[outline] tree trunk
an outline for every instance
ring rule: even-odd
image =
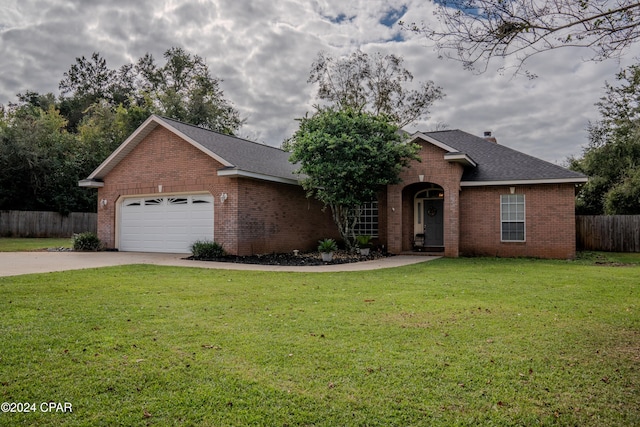
[[[333,215],[333,219],[344,242],[347,250],[350,251],[354,249],[355,239],[355,227],[358,222],[360,214],[360,207],[351,207],[339,205],[334,205],[330,205]]]

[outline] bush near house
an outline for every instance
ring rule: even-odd
[[[227,255],[222,245],[216,242],[212,241],[195,241],[191,247],[192,257],[197,260],[205,260],[219,258]]]
[[[103,246],[101,242],[96,233],[90,232],[86,232],[82,233],[74,234],[72,238],[72,246],[73,250],[78,251],[97,251],[101,250]]]

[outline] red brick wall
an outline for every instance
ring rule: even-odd
[[[472,256],[529,257],[571,259],[575,257],[575,239],[574,184],[559,184],[557,185],[545,185],[515,186],[515,194],[525,194],[525,224],[526,242],[500,242],[500,195],[510,194],[510,186],[490,187],[463,187],[460,198],[460,254]]]
[[[397,253],[411,250],[413,242],[414,197],[416,193],[428,187],[429,183],[437,184],[444,189],[444,233],[445,255],[451,257],[458,257],[459,227],[458,212],[460,181],[463,171],[463,166],[444,160],[445,151],[426,142],[421,144],[422,148],[418,154],[422,162],[413,161],[408,169],[403,170],[400,176],[402,180],[400,184],[388,187],[387,192],[386,218],[388,222],[383,226],[387,231],[387,243],[390,252]],[[419,180],[419,175],[424,175],[423,182]]]
[[[444,188],[444,232],[445,256],[470,255],[516,257],[529,256],[533,257],[566,259],[575,257],[574,184],[550,185],[516,186],[516,193],[525,194],[526,223],[526,243],[500,242],[500,194],[509,194],[509,186],[495,187],[460,187],[460,181],[463,171],[463,166],[443,160],[446,151],[424,142],[419,153],[422,162],[412,162],[411,167],[401,172],[402,184],[387,187],[387,202],[380,205],[380,229],[387,231],[384,240],[390,252],[396,253],[412,250],[414,215],[414,195],[432,183]],[[419,179],[419,175],[425,175],[422,183]]]
[[[303,251],[316,250],[319,240],[323,238],[340,238],[337,229],[331,218],[331,214],[329,209],[323,212],[321,204],[313,199],[306,198],[304,189],[298,186],[254,180],[243,180],[239,185],[239,194],[237,212],[239,226],[237,230],[238,253],[245,254],[256,254],[276,252],[287,252],[297,249]]]
[[[98,235],[107,247],[116,247],[116,205],[122,196],[160,194],[158,186],[162,184],[162,194],[197,192],[208,192],[214,195],[214,239],[223,246],[229,253],[243,255],[258,253],[314,249],[318,239],[325,237],[335,237],[335,229],[329,212],[322,212],[319,203],[307,199],[302,187],[240,178],[219,177],[216,171],[223,166],[218,162],[172,133],[159,126],[153,131],[106,176],[104,186],[98,190]],[[219,196],[223,192],[228,194],[227,200],[221,204]],[[99,206],[102,199],[108,200],[105,207]]]

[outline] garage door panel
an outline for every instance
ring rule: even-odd
[[[214,232],[213,225],[213,216],[214,212],[213,195],[188,195],[186,196],[172,196],[137,198],[126,199],[122,202],[119,229],[120,242],[119,249],[123,251],[138,251],[161,252],[188,253],[193,242],[197,240],[212,240]]]

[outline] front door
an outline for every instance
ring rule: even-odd
[[[444,247],[443,230],[443,199],[437,200],[424,200],[424,233],[425,237],[424,244],[425,247]]]

